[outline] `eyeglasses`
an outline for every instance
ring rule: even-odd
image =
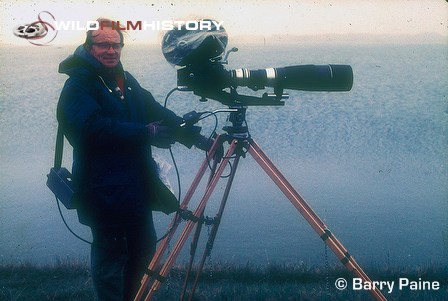
[[[103,50],[109,50],[112,46],[113,50],[117,51],[121,50],[124,46],[124,44],[122,43],[114,43],[101,42],[97,43],[91,43],[91,45],[94,45],[98,47]]]

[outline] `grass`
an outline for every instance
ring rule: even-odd
[[[351,274],[341,266],[332,266],[328,268],[316,266],[308,266],[303,264],[273,265],[268,266],[240,265],[221,263],[214,265],[212,270],[208,269],[204,270],[194,300],[261,300],[265,301],[284,300],[373,300],[368,292],[349,289],[340,291],[335,288],[334,283],[337,278],[344,277],[351,283]],[[33,300],[88,301],[94,300],[92,285],[87,264],[65,262],[52,265],[39,266],[28,264],[0,264],[0,300],[5,301]],[[387,268],[375,268],[367,271],[371,278],[377,280],[389,280],[397,282],[399,278],[408,278],[412,280],[439,281],[442,288],[436,291],[414,291],[407,289],[399,290],[395,288],[391,294],[383,291],[388,300],[448,300],[448,267]],[[160,290],[155,296],[154,300],[179,300],[180,293],[185,273],[185,266],[176,266],[171,272],[169,277]]]
[[[29,264],[9,265],[4,265],[0,266],[0,300],[9,301],[30,300],[41,301],[39,300],[70,301],[93,300],[92,284],[87,265],[79,263],[59,263],[55,265],[38,266]]]

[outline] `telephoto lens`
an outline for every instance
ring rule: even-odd
[[[245,86],[257,89],[261,89],[265,87],[273,87],[287,89],[309,91],[350,91],[353,84],[353,72],[351,66],[347,65],[333,65],[304,65],[290,66],[275,68],[270,68],[254,70],[242,69],[237,69],[229,71],[230,75],[230,85],[235,86]]]

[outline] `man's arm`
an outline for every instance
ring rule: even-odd
[[[124,142],[134,144],[146,143],[149,139],[148,131],[145,125],[136,123],[119,121],[104,115],[100,106],[93,96],[92,82],[74,80],[70,79],[66,83],[59,99],[57,116],[60,123],[63,127],[66,135],[71,144],[77,145],[86,143],[93,144],[112,145],[118,142]]]

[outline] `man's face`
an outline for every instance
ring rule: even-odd
[[[119,63],[120,59],[121,51],[122,47],[119,34],[117,31],[110,28],[104,28],[101,30],[97,30],[93,32],[92,40],[92,44],[90,49],[90,53],[100,62],[107,68],[113,68]]]

